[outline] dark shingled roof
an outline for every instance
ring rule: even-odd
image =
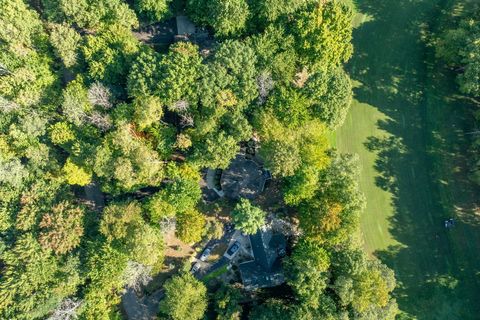
[[[233,160],[228,168],[222,172],[221,181],[220,179],[222,190],[227,198],[236,199],[240,197],[252,199],[259,195],[263,190],[267,177],[261,167],[255,162],[246,158],[242,155],[237,155],[237,157]]]
[[[243,263],[239,265],[243,283],[247,289],[252,289],[264,287],[270,287],[279,285],[284,282],[284,277],[281,265],[281,258],[285,251],[286,245],[286,241],[283,235],[279,234],[273,234],[271,230],[260,230],[255,234],[250,236],[250,240],[254,257],[254,260]]]

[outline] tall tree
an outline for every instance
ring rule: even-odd
[[[41,230],[39,238],[40,244],[45,248],[51,249],[57,254],[63,254],[69,252],[80,244],[80,240],[84,232],[83,227],[83,219],[84,213],[82,208],[76,207],[67,202],[62,202],[53,207],[50,213],[46,213],[42,218],[40,225]]]
[[[210,1],[200,0],[189,0],[187,3],[187,10],[194,20],[200,23],[211,25],[214,29],[216,34],[223,37],[234,35],[238,35],[246,29],[246,23],[250,13],[247,1],[243,0],[214,0]]]
[[[233,222],[235,224],[236,228],[247,234],[255,234],[259,228],[261,228],[265,223],[266,213],[258,207],[252,205],[248,199],[241,198],[231,213]]]
[[[164,286],[165,292],[165,297],[160,304],[160,309],[161,313],[174,320],[196,320],[202,318],[207,308],[207,291],[204,285],[189,273],[184,273],[173,277],[166,282]]]
[[[153,22],[160,21],[169,16],[170,12],[169,11],[169,5],[172,0],[135,0],[134,4],[137,12],[149,22]]]
[[[318,308],[319,304],[319,299],[328,284],[330,261],[328,254],[319,244],[305,239],[302,239],[295,247],[293,253],[286,263],[287,283],[291,286],[302,302],[314,308]]]
[[[295,20],[294,28],[292,30],[296,38],[297,42],[296,48],[300,56],[305,63],[313,68],[319,68],[323,70],[327,70],[331,67],[337,67],[348,60],[351,56],[353,51],[353,47],[351,43],[352,35],[352,11],[349,6],[337,0],[331,1],[317,1],[310,3],[306,10],[301,10]]]

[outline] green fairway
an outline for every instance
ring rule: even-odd
[[[455,95],[456,85],[440,67],[432,64],[433,58],[432,49],[424,44],[429,28],[434,27],[442,9],[448,8],[448,1],[432,0],[415,1],[397,0],[376,1],[360,0],[355,4],[362,15],[356,17],[357,28],[354,33],[355,54],[347,69],[355,83],[355,99],[345,124],[336,134],[336,146],[340,151],[357,153],[362,164],[361,187],[367,198],[367,207],[361,221],[366,249],[396,271],[398,282],[396,296],[404,317],[422,319],[480,319],[480,305],[478,301],[480,295],[480,223],[472,212],[475,194],[465,177],[464,140],[463,128],[469,124],[465,115],[468,102]],[[453,216],[459,221],[454,229],[447,232],[443,225],[443,220]]]

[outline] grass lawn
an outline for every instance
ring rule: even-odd
[[[456,87],[451,75],[446,75],[441,67],[433,64],[432,49],[424,44],[430,26],[434,27],[443,9],[449,9],[450,0],[383,0],[356,0],[356,7],[362,14],[355,18],[356,29],[354,33],[355,53],[347,69],[355,83],[355,99],[345,124],[336,132],[336,146],[340,151],[357,153],[362,164],[361,187],[367,198],[368,205],[361,222],[366,249],[396,271],[398,285],[395,294],[404,318],[421,319],[478,319],[480,312],[480,220],[473,212],[478,197],[466,179],[464,152],[466,142],[463,131],[469,124],[465,109],[469,107],[468,101],[456,95]],[[453,230],[444,230],[443,220],[453,216],[459,221]]]
[[[204,283],[208,283],[209,281],[218,277],[228,272],[228,265],[224,265],[224,266],[218,269],[202,278],[202,280]]]

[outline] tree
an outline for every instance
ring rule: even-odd
[[[125,254],[117,250],[106,244],[93,242],[86,248],[88,259],[85,266],[87,272],[86,276],[89,281],[84,292],[84,304],[82,316],[87,319],[107,319],[113,316],[114,312],[114,306],[121,302],[119,298],[126,279],[124,276],[125,270],[127,266],[128,258]]]
[[[215,305],[215,310],[217,314],[217,320],[240,320],[242,312],[242,306],[239,304],[242,298],[243,298],[241,292],[236,288],[231,286],[225,285],[219,288],[215,293],[214,297]]]
[[[83,0],[41,0],[44,7],[44,11],[47,17],[50,21],[60,23],[64,22],[71,25],[75,25],[82,29],[99,30],[108,28],[115,25],[128,29],[139,26],[135,13],[131,10],[127,4],[120,0],[101,0],[97,1]]]
[[[291,14],[297,11],[298,9],[303,7],[307,1],[303,0],[260,0],[252,2],[252,10],[260,21],[265,22],[272,22],[278,19],[283,16]]]
[[[299,55],[304,62],[316,69],[327,70],[332,67],[337,67],[348,60],[351,56],[353,51],[353,47],[351,43],[352,35],[352,11],[350,7],[337,0],[332,1],[320,1],[309,4],[306,10],[300,11],[295,20],[294,28],[292,30],[297,42],[296,48]]]
[[[156,52],[150,47],[141,47],[138,54],[132,64],[127,82],[127,91],[130,97],[141,97],[145,95],[154,95],[157,83],[160,81],[161,55]]]
[[[310,108],[311,102],[300,92],[292,87],[287,87],[281,86],[276,89],[268,100],[267,107],[272,108],[273,112],[278,119],[286,126],[294,128],[298,128],[311,118],[311,113]]]
[[[69,83],[63,91],[62,111],[68,120],[78,126],[81,126],[85,122],[87,114],[92,110],[92,106],[88,99],[88,92],[83,84],[81,79],[77,79]]]
[[[78,301],[77,299],[66,298],[61,302],[48,319],[49,320],[69,320],[76,319],[77,317],[77,313],[78,309],[82,306],[82,301]]]
[[[255,65],[257,59],[254,50],[247,44],[243,42],[227,40],[221,44],[220,48],[215,52],[214,61],[220,68],[224,68],[230,79],[230,88],[235,96],[238,100],[240,105],[245,106],[256,98],[258,94],[258,91],[256,83],[257,73]]]
[[[60,58],[66,68],[70,68],[76,65],[78,57],[78,49],[81,40],[81,36],[72,28],[65,24],[52,24],[50,34],[50,42],[52,45],[58,58]]]
[[[211,1],[199,0],[189,0],[187,3],[187,9],[189,13],[197,23],[204,23],[212,26],[215,31],[216,35],[223,37],[241,34],[246,28],[246,23],[249,16],[249,8],[247,2],[244,0],[215,0]]]
[[[289,304],[285,301],[275,299],[271,299],[266,302],[254,308],[249,315],[249,319],[256,320],[268,320],[275,319],[279,320],[300,319],[304,318],[298,318],[293,316],[291,308],[290,309]]]
[[[136,11],[149,22],[154,22],[162,20],[170,15],[169,9],[169,5],[172,0],[136,0],[134,1]]]
[[[306,94],[310,99],[313,105],[312,114],[321,120],[331,129],[336,129],[342,125],[349,110],[352,99],[352,88],[351,81],[347,73],[342,68],[337,68],[332,71],[326,72],[318,72],[311,76],[307,81],[304,90]]]
[[[214,133],[208,135],[202,144],[194,142],[194,148],[193,159],[200,166],[212,168],[219,168],[223,169],[227,168],[231,161],[236,155],[239,149],[237,142],[233,137],[228,135],[222,131],[216,134]]]
[[[84,213],[83,209],[79,207],[75,207],[71,204],[67,202],[61,202],[53,207],[50,213],[46,213],[43,217],[39,225],[41,229],[39,239],[39,243],[45,248],[51,249],[58,255],[64,254],[70,251],[79,245],[82,236],[84,232],[83,225],[83,219]]]
[[[442,58],[448,65],[459,68],[463,71],[458,75],[457,79],[459,83],[461,91],[466,94],[470,94],[474,96],[480,96],[480,49],[478,45],[478,38],[480,34],[480,28],[478,25],[478,9],[474,9],[467,13],[458,23],[457,28],[447,30],[441,35],[436,44],[436,51],[437,57]]]
[[[304,239],[302,239],[295,247],[293,252],[285,264],[287,280],[287,282],[293,289],[299,298],[305,303],[314,308],[318,307],[320,297],[327,286],[328,276],[328,270],[330,266],[330,260],[326,251],[317,243]]]
[[[236,205],[234,209],[231,214],[232,215],[233,223],[235,224],[236,228],[247,234],[255,234],[259,228],[261,228],[265,223],[266,213],[258,207],[252,205],[249,200],[242,198]]]
[[[357,179],[359,171],[358,163],[355,157],[348,155],[336,156],[334,155],[332,163],[325,170],[321,171],[319,177],[318,188],[313,197],[300,206],[300,226],[307,237],[318,241],[336,244],[343,242],[358,228],[358,222],[359,212],[364,208],[364,200],[363,195],[359,191]]]
[[[366,269],[362,272],[354,277],[353,286],[353,291],[356,293],[352,303],[353,308],[360,313],[365,313],[367,310],[377,308],[384,308],[388,306],[391,298],[390,294],[395,287],[395,281],[393,271],[389,269],[384,265],[376,261],[370,261],[368,264]]]
[[[95,158],[94,171],[98,176],[108,182],[103,186],[107,192],[118,193],[122,191],[135,190],[143,186],[158,186],[162,181],[164,173],[163,168],[164,164],[160,159],[158,153],[153,150],[151,144],[129,124],[122,124],[114,131],[107,134],[104,139],[101,146],[97,149]]]
[[[9,50],[11,52],[20,56],[24,56],[29,53],[30,50],[42,44],[45,40],[41,21],[38,14],[35,11],[28,8],[24,1],[20,0],[2,0],[0,3],[2,10],[0,14],[0,24],[1,28],[0,35],[1,48]]]
[[[72,162],[71,158],[68,158],[63,168],[63,171],[68,184],[84,186],[90,183],[92,179],[92,174],[90,170],[87,170],[82,167],[77,165],[73,162]]]
[[[132,289],[138,292],[142,286],[146,286],[152,279],[151,275],[152,268],[139,263],[134,261],[128,261],[127,266],[124,272],[123,277],[127,287]]]
[[[157,122],[159,122],[163,115],[163,109],[160,100],[156,97],[148,96],[144,96],[146,97],[136,98],[133,103],[134,113],[133,117],[135,122],[138,126],[139,130],[143,130]]]
[[[194,243],[200,241],[206,230],[205,229],[206,221],[204,215],[195,209],[190,209],[177,215],[176,234],[179,239],[185,243]]]
[[[286,141],[280,141],[274,140],[274,141],[263,143],[260,153],[266,157],[265,166],[271,171],[274,176],[279,177],[285,177],[292,176],[301,165],[300,152],[298,145],[294,143],[289,143]]]
[[[67,122],[55,122],[50,128],[50,139],[54,144],[59,145],[65,145],[75,140],[75,133],[73,129],[72,125]]]
[[[113,27],[94,35],[88,35],[85,40],[85,44],[81,48],[84,59],[88,69],[88,75],[91,80],[100,82],[114,86],[114,85],[121,86],[125,83],[125,79],[129,73],[129,69],[138,50],[138,42],[131,33],[130,31],[120,27]]]
[[[224,233],[224,224],[218,220],[214,219],[216,220],[211,220],[207,221],[206,233],[210,239],[221,239]]]
[[[155,88],[155,92],[166,105],[172,108],[177,101],[184,100],[194,103],[196,100],[195,83],[198,77],[200,65],[202,61],[198,51],[198,46],[187,42],[179,42],[169,47],[169,53],[162,58],[160,67],[161,73],[160,80]]]
[[[109,88],[99,82],[95,82],[89,87],[88,92],[88,99],[91,105],[101,107],[106,110],[110,109],[112,106],[112,94]]]
[[[202,318],[207,308],[207,291],[204,285],[189,273],[183,273],[173,277],[166,282],[164,286],[165,292],[165,298],[160,303],[160,312],[174,320],[194,320]]]
[[[133,237],[134,233],[142,222],[141,217],[141,208],[138,202],[128,202],[126,203],[114,203],[106,207],[105,207],[100,225],[100,231],[106,238],[108,242],[129,239]]]
[[[296,71],[297,57],[294,44],[294,37],[286,32],[284,28],[280,25],[269,25],[263,33],[254,35],[247,40],[251,47],[255,48],[255,52],[257,56],[257,69],[264,72],[271,73],[273,81],[288,84],[291,82]]]
[[[0,317],[6,319],[18,318],[23,319],[29,319],[46,317],[63,299],[74,294],[77,290],[81,280],[79,273],[80,261],[76,256],[69,255],[61,260],[56,259],[51,250],[44,250],[31,233],[26,233],[14,241],[13,247],[2,254],[2,281],[0,281]]]

